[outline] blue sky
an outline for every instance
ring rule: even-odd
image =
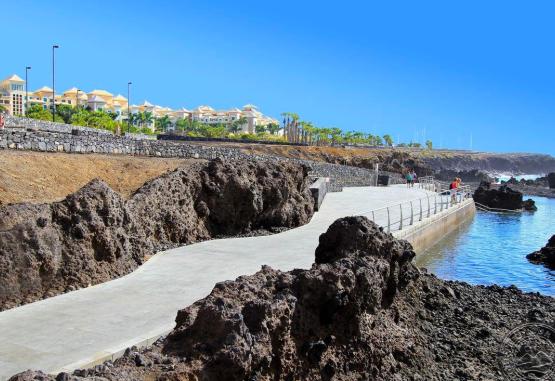
[[[51,84],[51,44],[58,43],[56,89],[63,90],[75,86],[88,91],[98,87],[126,95],[127,80],[133,81],[132,103],[148,101],[165,106],[194,108],[202,103],[225,109],[250,103],[258,105],[264,113],[277,117],[284,111],[296,112],[316,125],[390,135],[402,141],[432,139],[436,147],[470,148],[478,150],[555,153],[555,50],[553,46],[555,27],[552,18],[555,8],[550,2],[482,1],[451,2],[443,1],[397,1],[379,2],[353,1],[318,2],[300,1],[160,1],[127,2],[21,1],[2,2],[3,32],[0,73],[24,75],[24,66],[31,65],[30,89]]]

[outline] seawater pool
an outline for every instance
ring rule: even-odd
[[[498,214],[478,212],[472,221],[461,226],[425,252],[416,256],[416,264],[427,269],[442,279],[457,280],[475,284],[487,285],[496,284],[505,286],[514,285],[527,292],[539,292],[545,295],[555,296],[555,271],[549,270],[543,266],[532,264],[526,259],[526,255],[543,247],[555,232],[555,199],[524,196],[534,199],[539,210],[533,213],[527,212],[519,214]]]

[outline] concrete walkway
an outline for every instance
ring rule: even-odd
[[[286,271],[295,268],[308,268],[312,265],[319,235],[336,219],[392,204],[427,196],[422,189],[395,186],[386,188],[345,188],[343,192],[328,194],[321,208],[307,225],[271,236],[216,240],[204,242],[159,253],[134,272],[124,277],[102,284],[51,298],[9,310],[0,313],[0,381],[26,369],[38,369],[54,372],[94,365],[118,355],[128,346],[140,344],[149,344],[172,329],[177,310],[207,295],[217,282],[256,272],[264,264]],[[378,223],[385,224],[383,220],[376,218]]]

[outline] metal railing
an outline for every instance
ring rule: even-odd
[[[434,192],[423,197],[412,200],[394,204],[360,213],[359,214],[365,216],[377,224],[385,228],[388,233],[401,230],[425,219],[461,204],[472,196],[468,187],[461,187],[454,191],[445,191],[438,187],[437,181],[431,181],[427,180],[421,183],[422,188]],[[433,190],[427,189],[432,188]]]

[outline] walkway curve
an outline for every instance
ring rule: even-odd
[[[96,364],[119,355],[126,348],[133,345],[149,344],[172,329],[177,311],[208,294],[217,282],[256,272],[263,264],[286,271],[296,268],[308,268],[312,265],[319,235],[336,219],[399,202],[425,197],[426,192],[420,189],[396,186],[384,188],[371,187],[347,188],[342,192],[328,194],[321,208],[307,225],[278,234],[269,236],[215,240],[203,242],[159,253],[131,274],[115,280],[8,310],[0,313],[0,381],[26,369],[40,369],[50,372],[67,371]]]

